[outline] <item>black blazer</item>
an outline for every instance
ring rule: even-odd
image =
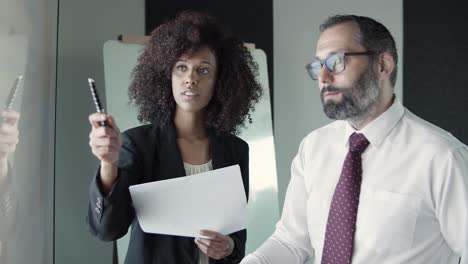
[[[118,178],[108,195],[104,197],[100,187],[99,174],[94,178],[90,186],[87,226],[90,232],[101,240],[110,241],[120,238],[126,234],[130,225],[132,225],[129,245],[125,263],[132,264],[198,264],[198,258],[199,252],[193,238],[165,235],[144,233],[139,224],[131,200],[128,188],[132,185],[185,176],[185,171],[176,139],[175,127],[171,126],[161,129],[153,125],[145,125],[128,130],[122,134],[122,145],[118,168]],[[229,134],[217,135],[209,130],[210,147],[213,169],[239,164],[246,195],[248,197],[249,175],[249,149],[247,143],[238,137]],[[230,234],[235,244],[234,252],[226,258],[219,260],[210,259],[211,264],[218,264],[239,263],[245,254],[246,229]]]

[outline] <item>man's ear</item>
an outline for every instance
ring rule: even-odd
[[[383,52],[378,56],[377,63],[378,68],[377,69],[377,74],[378,80],[389,80],[391,75],[395,69],[395,62],[393,58],[389,52]]]

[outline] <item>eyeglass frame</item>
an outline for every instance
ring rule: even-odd
[[[346,68],[346,61],[344,61],[344,65],[343,70],[336,72],[328,68],[327,64],[325,62],[332,56],[340,54],[343,54],[343,61],[348,56],[371,56],[376,54],[376,52],[372,51],[364,51],[360,52],[340,52],[331,54],[328,56],[323,60],[318,59],[306,64],[305,67],[308,74],[313,80],[318,80],[318,75],[320,74],[317,74],[317,78],[314,78],[312,73],[311,72],[313,68],[312,69],[312,64],[318,62],[320,63],[320,69],[321,71],[324,65],[325,65],[328,71],[333,75],[343,72]]]

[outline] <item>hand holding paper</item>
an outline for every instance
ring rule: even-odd
[[[199,237],[195,238],[195,242],[200,249],[204,253],[208,256],[214,259],[218,260],[230,255],[233,251],[235,246],[233,239],[228,235],[223,235],[216,232],[211,231],[207,230],[201,230],[200,233],[203,237],[208,237],[206,238],[201,238]]]

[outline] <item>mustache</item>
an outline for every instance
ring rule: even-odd
[[[335,87],[335,86],[330,85],[325,87],[321,90],[321,94],[323,97],[324,93],[329,92],[342,92],[343,89]]]

